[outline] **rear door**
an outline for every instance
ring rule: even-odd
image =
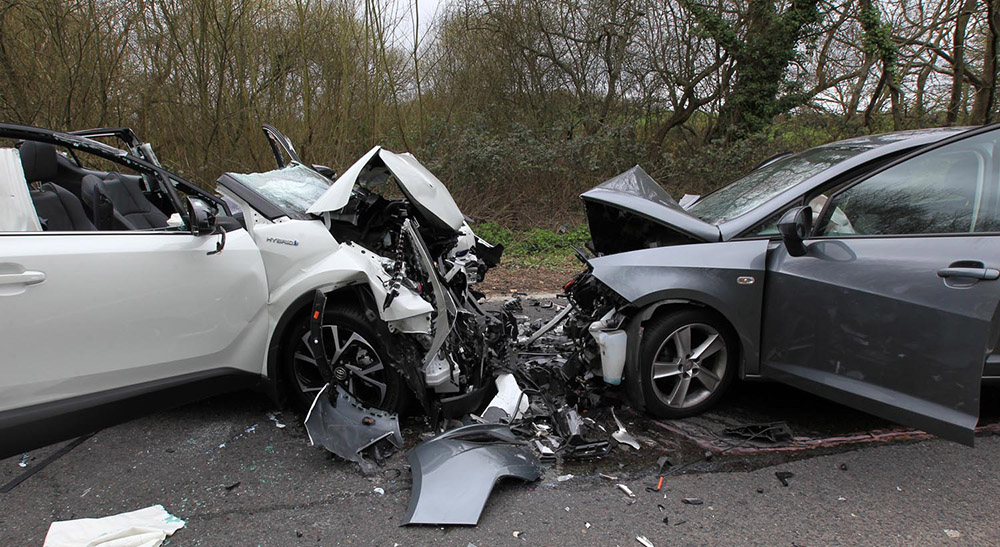
[[[998,129],[974,131],[893,165],[836,192],[827,203],[815,227],[805,256],[791,257],[782,245],[775,245],[769,253],[765,287],[762,342],[762,374],[875,415],[971,445],[979,411],[980,387],[985,357],[997,343],[1000,296],[1000,176]]]

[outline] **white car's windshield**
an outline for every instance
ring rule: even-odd
[[[733,219],[758,207],[777,195],[839,163],[871,149],[870,146],[826,146],[808,150],[788,157],[782,158],[755,170],[743,177],[695,202],[687,212],[710,223],[717,224]]]
[[[229,173],[232,177],[255,190],[265,198],[284,210],[291,212],[302,214],[330,187],[331,181],[306,166],[297,163],[293,163],[283,168],[262,173],[245,174]]]

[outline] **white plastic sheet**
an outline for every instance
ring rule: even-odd
[[[50,526],[42,547],[157,547],[169,536],[185,525],[184,521],[168,513],[162,505],[155,505],[139,510],[101,518],[88,518],[53,522]]]
[[[0,149],[0,232],[9,232],[40,231],[41,227],[31,200],[28,187],[24,176],[18,150],[11,148]]]

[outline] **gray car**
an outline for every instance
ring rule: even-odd
[[[567,325],[606,382],[623,384],[632,402],[655,416],[673,418],[698,413],[715,404],[735,378],[771,378],[855,408],[970,445],[978,419],[982,379],[1000,377],[1000,356],[996,352],[1000,322],[1000,125],[977,128],[916,130],[850,139],[771,159],[742,178],[682,208],[638,166],[583,194],[596,257],[587,260],[588,268],[566,286],[574,310]]]

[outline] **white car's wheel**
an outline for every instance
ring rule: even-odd
[[[322,326],[324,345],[333,369],[324,374],[307,341],[310,334],[308,320],[303,320],[293,333],[283,355],[283,364],[290,396],[294,404],[301,409],[307,409],[326,382],[325,376],[339,384],[366,405],[393,412],[400,412],[408,402],[409,389],[401,376],[390,363],[385,343],[389,333],[378,331],[383,329],[367,320],[361,312],[352,308],[327,309]]]

